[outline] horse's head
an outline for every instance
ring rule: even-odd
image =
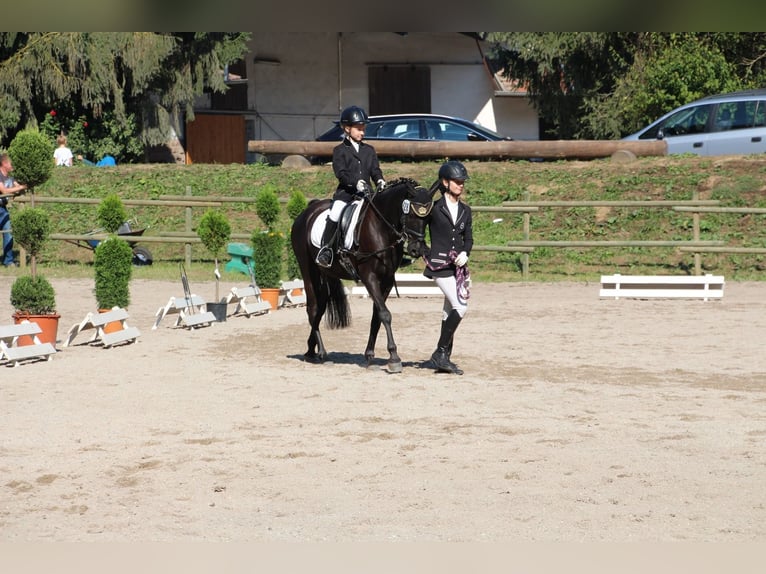
[[[433,196],[436,190],[429,190],[414,183],[408,191],[408,196],[402,203],[403,221],[403,230],[407,238],[407,253],[414,258],[420,258],[426,250],[425,235],[426,224],[430,215],[433,204]]]

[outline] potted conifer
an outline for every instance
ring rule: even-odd
[[[197,228],[197,234],[205,247],[214,258],[215,266],[214,274],[216,283],[215,290],[215,301],[207,303],[206,309],[212,312],[218,322],[226,321],[227,309],[227,304],[219,298],[220,273],[219,268],[219,255],[228,242],[231,236],[231,226],[225,214],[210,208],[202,217]]]
[[[289,220],[291,224],[307,207],[307,201],[305,195],[299,190],[295,190],[291,195],[287,203],[287,212]],[[287,270],[289,279],[301,279],[301,274],[297,259],[291,245],[288,248]]]
[[[53,144],[37,130],[29,129],[18,132],[8,148],[8,153],[14,165],[14,178],[18,181],[26,184],[28,192],[32,193],[32,206],[14,212],[12,219],[12,228],[15,241],[30,254],[31,275],[19,276],[11,286],[11,303],[15,311],[13,318],[16,323],[26,320],[38,323],[43,331],[39,336],[40,342],[49,342],[55,347],[60,316],[55,310],[55,292],[49,281],[37,272],[37,258],[49,238],[51,230],[50,220],[46,211],[34,207],[34,188],[46,182],[52,174],[53,166]],[[22,340],[19,344],[32,344],[32,339]]]
[[[306,197],[299,189],[292,192],[287,204],[287,212],[290,224],[305,210],[308,204]],[[301,279],[302,275],[300,269],[297,259],[290,242],[288,242],[287,255],[287,271],[288,279]],[[293,295],[298,296],[302,295],[302,290],[298,289],[293,289]]]
[[[132,275],[132,264],[133,254],[132,249],[128,242],[116,235],[117,230],[126,219],[127,215],[121,199],[114,193],[109,193],[99,205],[97,216],[99,223],[106,232],[110,234],[108,238],[98,243],[94,252],[95,288],[94,292],[99,312],[107,312],[115,308],[126,308],[130,301],[130,293],[129,288]],[[109,324],[104,328],[107,332],[111,330],[120,328],[119,322],[114,325]]]
[[[14,239],[31,255],[31,274],[17,277],[11,288],[11,304],[15,310],[13,318],[16,325],[25,320],[38,323],[42,331],[39,336],[40,342],[49,342],[55,347],[60,316],[55,309],[55,292],[49,281],[37,272],[36,260],[50,234],[50,220],[47,213],[42,208],[28,207],[15,214],[13,220]],[[32,344],[31,340],[21,340],[21,344]]]
[[[272,187],[268,186],[261,189],[256,197],[256,211],[266,229],[255,230],[252,235],[253,257],[255,279],[263,298],[271,303],[273,310],[278,309],[279,295],[281,283],[285,236],[277,227],[280,210],[279,200],[276,193]]]

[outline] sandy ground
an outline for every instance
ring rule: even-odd
[[[228,321],[192,331],[173,328],[170,318],[151,330],[156,310],[182,291],[180,282],[133,281],[129,323],[142,330],[136,343],[107,349],[89,345],[84,334],[48,362],[27,363],[16,368],[0,366],[0,540],[5,541],[678,541],[764,541],[766,530],[766,283],[727,283],[723,301],[599,300],[597,284],[475,284],[469,313],[458,331],[453,358],[466,372],[462,377],[434,373],[426,363],[438,335],[441,298],[404,298],[390,300],[404,373],[362,368],[371,304],[366,298],[352,298],[353,325],[347,330],[323,332],[332,358],[322,365],[302,361],[308,332],[304,308],[282,309],[264,317],[229,317]],[[94,306],[91,280],[54,280],[61,316],[59,339]],[[10,323],[9,276],[0,278],[0,316]],[[200,295],[213,295],[213,284],[192,285]],[[381,365],[386,356],[382,334],[377,347]]]

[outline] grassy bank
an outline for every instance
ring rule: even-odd
[[[726,157],[709,159],[696,157],[642,158],[631,163],[618,163],[607,159],[585,162],[465,162],[471,176],[467,188],[467,200],[475,206],[499,206],[503,201],[659,200],[691,200],[696,192],[700,199],[716,199],[726,206],[766,207],[766,157]],[[156,164],[107,168],[76,167],[56,170],[51,180],[36,190],[37,196],[100,198],[112,190],[125,199],[158,199],[164,195],[183,195],[189,188],[192,194],[253,197],[265,186],[270,186],[285,200],[296,189],[310,198],[330,196],[336,181],[328,164],[299,170],[261,165],[201,165],[181,166]],[[530,238],[541,240],[691,240],[692,214],[649,208],[567,207],[542,209],[530,217]],[[601,273],[687,273],[693,271],[693,256],[673,248],[572,248],[542,247],[530,255],[530,280],[596,280]],[[765,215],[705,214],[700,218],[701,240],[722,240],[728,245],[766,248]],[[48,275],[92,276],[92,251],[56,240],[43,255],[42,264]],[[703,271],[722,274],[733,280],[761,280],[765,274],[766,256],[747,254],[703,254]],[[522,214],[475,213],[475,244],[497,246],[522,238]],[[472,274],[476,280],[521,281],[521,254],[477,252],[472,257]],[[55,233],[82,233],[95,227],[95,205],[42,204],[51,214]],[[184,207],[140,207],[128,209],[148,235],[184,229]],[[135,268],[137,277],[176,277],[184,246],[150,244],[156,263],[152,268]],[[386,178],[410,177],[427,186],[433,183],[440,161],[412,163],[382,163]],[[250,233],[261,226],[252,204],[224,204],[235,233]],[[194,264],[189,271],[192,277],[207,278],[212,268],[201,246],[194,249]],[[193,210],[194,226],[204,212],[203,207]],[[283,213],[283,229],[288,230],[287,216]]]

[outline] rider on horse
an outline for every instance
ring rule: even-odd
[[[376,151],[372,146],[362,141],[365,133],[365,125],[368,121],[367,115],[361,107],[351,106],[343,110],[340,117],[340,123],[345,133],[344,140],[333,149],[333,169],[339,183],[333,197],[333,201],[322,238],[322,245],[316,257],[316,263],[323,267],[331,267],[333,260],[333,252],[331,242],[336,232],[341,214],[346,205],[357,197],[369,194],[371,179],[377,183],[377,190],[381,191],[386,185],[380,168]]]

